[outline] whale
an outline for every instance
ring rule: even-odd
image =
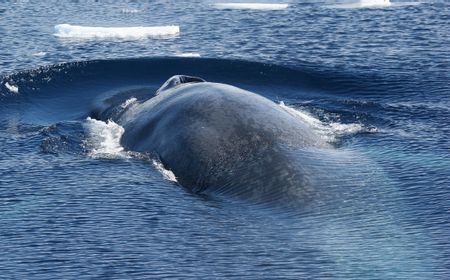
[[[154,93],[139,101],[134,98],[109,98],[91,112],[90,117],[104,121],[112,120],[125,128],[119,143],[127,150],[145,154],[160,161],[165,168],[173,172],[180,185],[195,193],[233,197],[260,203],[305,203],[314,195],[313,172],[308,169],[308,159],[301,158],[312,151],[330,147],[313,130],[309,125],[273,101],[256,93],[223,83],[208,82],[201,78],[184,75],[177,75],[170,78]]]

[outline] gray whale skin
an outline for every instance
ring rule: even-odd
[[[257,94],[226,84],[207,82],[200,78],[178,75],[169,79],[150,99],[124,106],[123,98],[119,104],[108,104],[97,110],[91,115],[95,118],[105,120],[111,119],[123,126],[125,130],[120,142],[125,149],[148,154],[159,159],[165,168],[172,171],[181,185],[196,193],[230,195],[258,202],[282,201],[300,203],[308,199],[314,191],[311,185],[307,161],[301,158],[302,151],[326,146],[307,124],[272,101]]]

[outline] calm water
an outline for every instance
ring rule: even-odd
[[[390,6],[365,8],[360,5],[333,1],[287,1],[289,8],[278,10],[218,10],[212,1],[0,1],[0,279],[144,279],[164,277],[206,279],[216,278],[367,279],[450,279],[450,55],[450,4],[446,1],[392,2]],[[118,93],[146,97],[173,74],[197,75],[207,80],[231,84],[264,95],[307,122],[316,133],[334,146],[332,152],[324,156],[323,165],[315,166],[314,183],[317,194],[314,199],[295,209],[261,206],[233,199],[208,197],[190,192],[172,180],[169,173],[151,160],[122,151],[119,145],[120,126],[86,120],[95,103],[107,96]],[[179,35],[147,38],[58,38],[54,25],[65,23],[74,25],[114,27],[178,25]]]

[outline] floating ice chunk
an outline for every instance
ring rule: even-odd
[[[394,5],[388,0],[360,0],[360,1],[349,3],[330,5],[327,7],[332,8],[355,9],[362,8],[381,8],[390,7]],[[401,5],[396,5],[399,6]]]
[[[16,93],[19,93],[19,88],[16,86],[12,85],[7,82],[4,84],[5,86],[10,92],[18,94]]]
[[[200,54],[198,53],[178,53],[180,54],[176,54],[176,56],[181,57],[200,57]]]
[[[360,0],[359,5],[362,7],[381,7],[390,6],[391,4],[389,0]]]
[[[96,39],[114,38],[123,39],[141,39],[151,37],[161,37],[175,35],[180,32],[179,26],[173,26],[175,25],[167,26],[141,27],[99,27],[79,26],[67,24],[60,24],[55,26],[55,36],[62,38]]]
[[[241,9],[260,10],[282,10],[288,8],[289,4],[269,3],[217,3],[212,5],[218,9]]]

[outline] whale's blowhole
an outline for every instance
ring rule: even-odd
[[[195,83],[207,82],[203,79],[198,77],[185,75],[175,75],[170,78],[156,91],[156,95],[163,91],[177,87],[181,85]]]

